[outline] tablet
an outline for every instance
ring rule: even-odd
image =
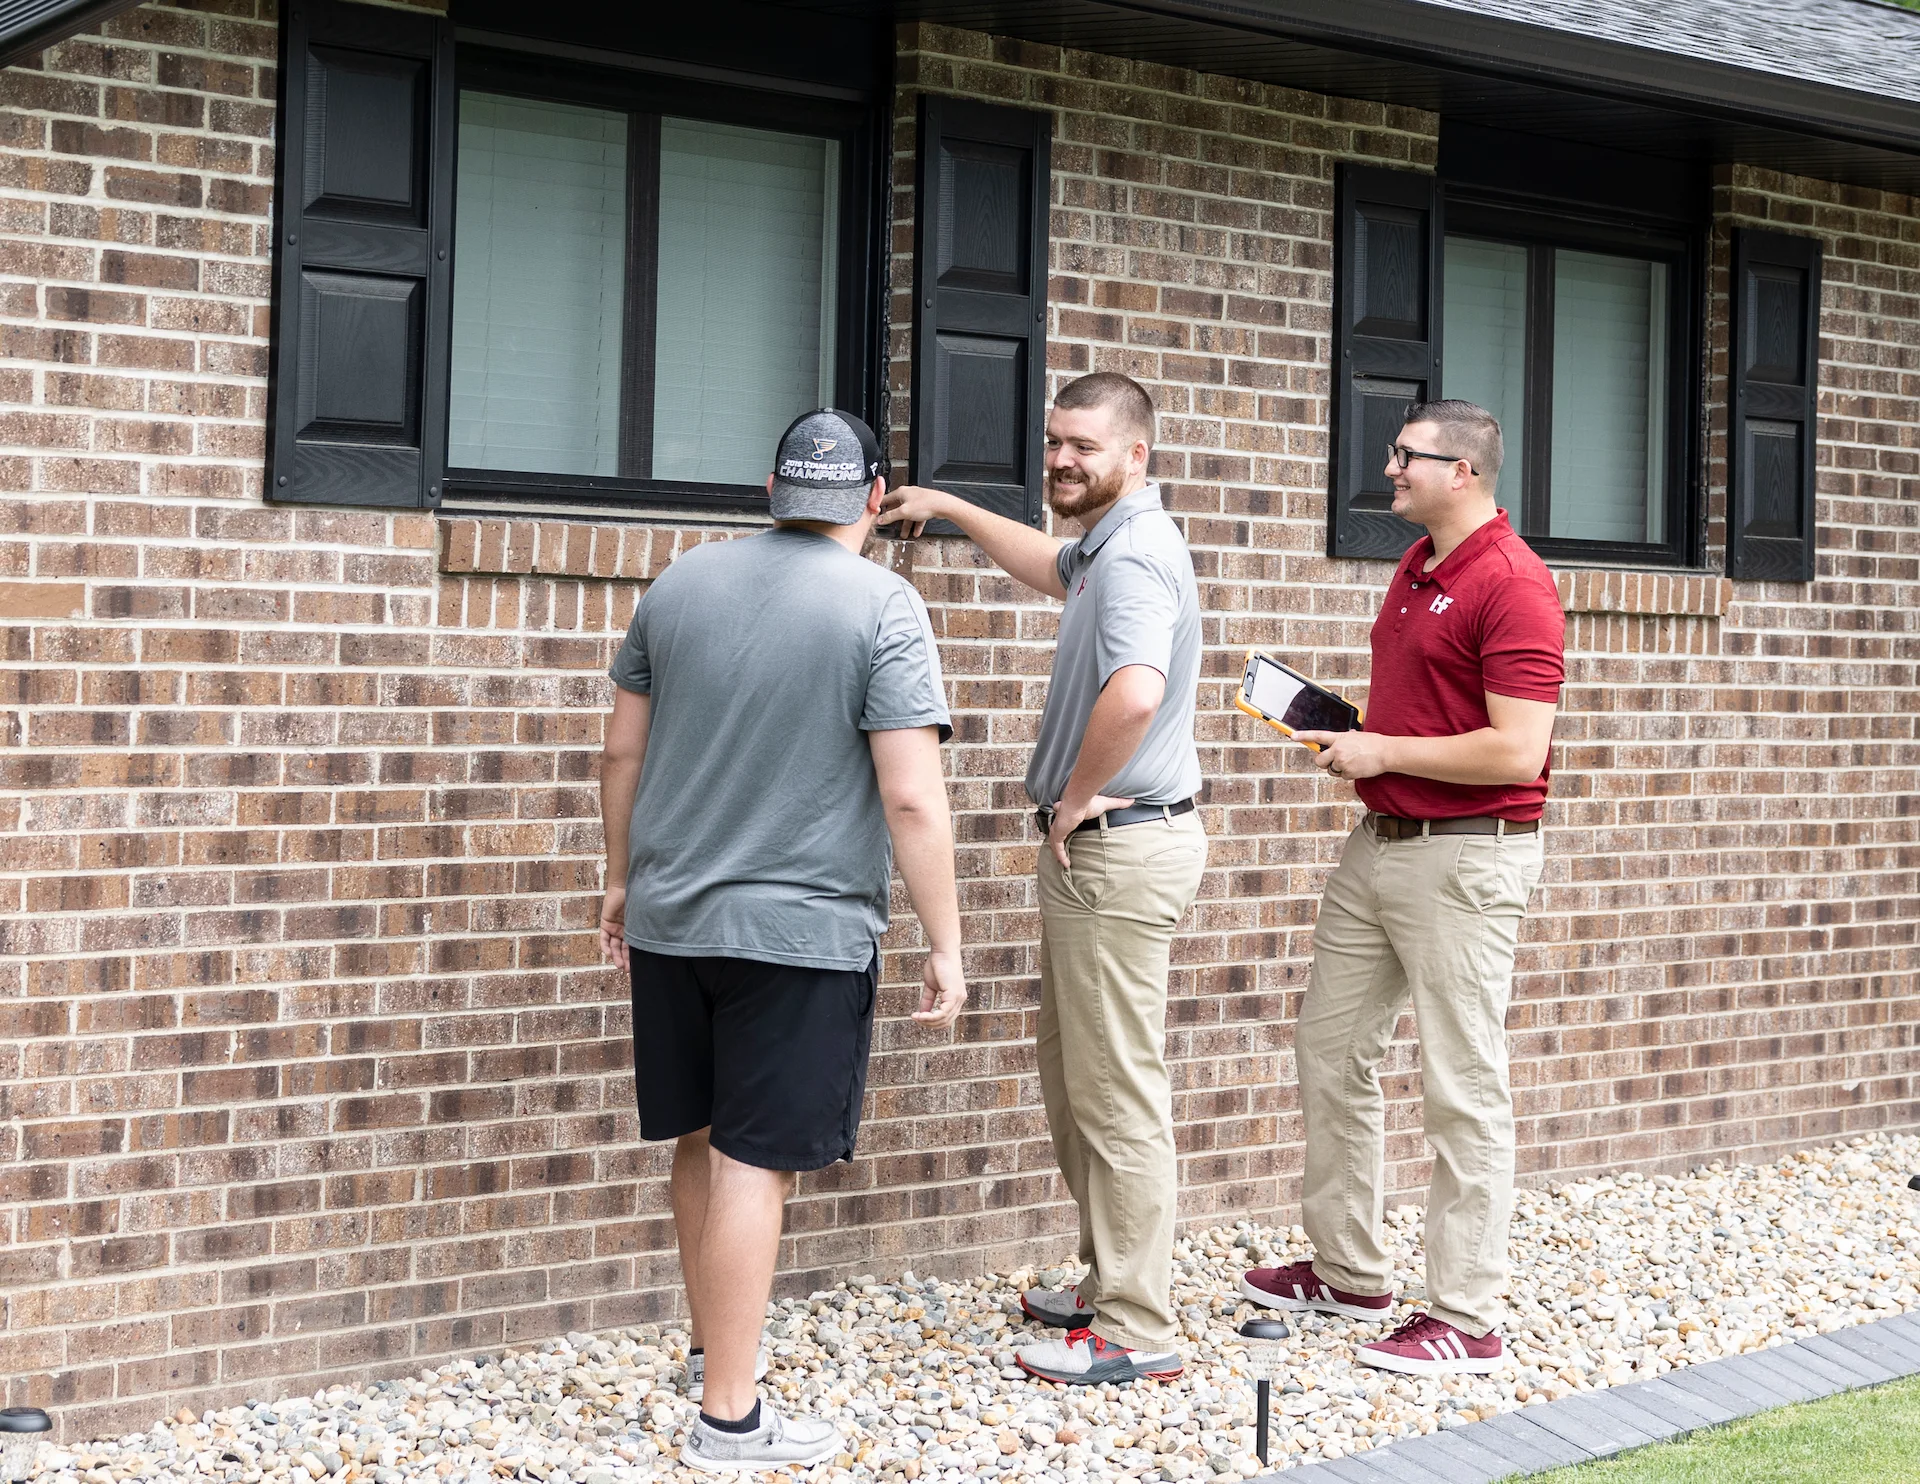
[[[1267,722],[1289,737],[1299,730],[1341,731],[1358,730],[1362,719],[1361,711],[1341,696],[1269,656],[1248,649],[1242,683],[1233,701],[1237,709]],[[1317,752],[1318,744],[1303,743]]]

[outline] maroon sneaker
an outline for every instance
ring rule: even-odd
[[[1257,1268],[1244,1273],[1238,1282],[1242,1296],[1263,1307],[1293,1310],[1316,1310],[1364,1320],[1388,1318],[1393,1307],[1394,1295],[1364,1296],[1338,1290],[1318,1279],[1309,1260],[1277,1268]]]
[[[1494,1371],[1504,1359],[1502,1340],[1493,1332],[1477,1339],[1427,1313],[1416,1314],[1386,1338],[1357,1347],[1356,1358],[1372,1366],[1410,1374],[1435,1375],[1460,1373],[1485,1375]]]

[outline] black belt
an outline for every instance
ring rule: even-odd
[[[1103,815],[1093,815],[1076,826],[1075,833],[1099,829],[1103,818],[1109,828],[1125,826],[1153,820],[1166,820],[1192,812],[1196,806],[1192,800],[1184,800],[1170,805],[1152,805],[1138,804],[1109,811]],[[1050,834],[1054,806],[1040,806],[1034,812],[1034,821],[1042,834]]]
[[[1442,819],[1427,821],[1370,813],[1365,818],[1380,839],[1401,840],[1432,835],[1522,835],[1536,833],[1541,826],[1538,820],[1515,822],[1487,816]]]

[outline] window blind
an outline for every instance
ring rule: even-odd
[[[760,486],[770,471],[777,438],[794,416],[834,399],[839,147],[834,141],[706,122],[663,118],[660,133],[659,235],[652,477]]]
[[[1660,539],[1664,526],[1665,428],[1667,424],[1667,268],[1666,264],[1562,249],[1555,253],[1550,534],[1569,538],[1637,543]]]
[[[1445,239],[1443,298],[1444,338],[1442,386],[1445,396],[1471,401],[1490,411],[1501,425],[1505,455],[1496,489],[1518,518],[1524,472],[1528,252],[1523,246],[1450,236]]]
[[[619,473],[622,340],[626,241],[627,117],[621,113],[465,91],[461,96],[448,461],[456,466],[549,473],[610,476]]]

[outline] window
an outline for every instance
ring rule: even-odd
[[[870,412],[865,191],[855,187],[870,159],[865,111],[851,103],[712,86],[670,76],[614,73],[541,58],[519,58],[479,50],[461,57],[448,430],[449,493],[455,497],[754,506],[761,502],[777,436],[794,417],[824,403]]]
[[[1501,421],[1506,448],[1497,494],[1518,528],[1545,556],[1658,561],[1680,561],[1687,539],[1684,411],[1688,403],[1686,287],[1689,255],[1687,242],[1448,197],[1443,248],[1441,385],[1445,395],[1484,404]]]
[[[620,473],[626,229],[627,119],[611,112],[467,91],[461,95],[455,243],[456,274],[450,379],[449,460],[455,467],[611,477]]]

